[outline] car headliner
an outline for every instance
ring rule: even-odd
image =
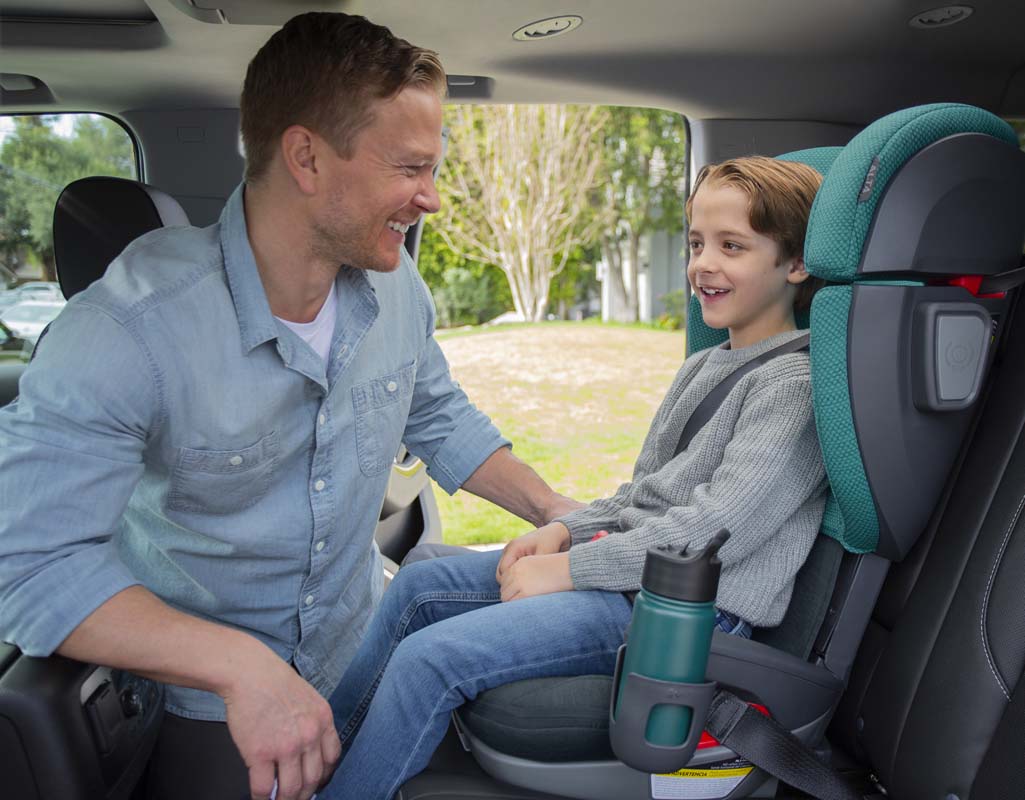
[[[0,96],[3,112],[98,110],[118,115],[130,110],[180,108],[236,108],[245,66],[258,47],[288,16],[310,8],[361,12],[413,42],[437,50],[450,74],[490,79],[451,88],[451,99],[492,102],[593,102],[660,106],[698,118],[797,119],[862,124],[897,108],[933,101],[965,101],[1006,116],[1025,116],[1025,1],[969,0],[975,12],[963,23],[929,30],[910,27],[909,19],[943,0],[659,0],[431,0],[338,0],[334,2],[253,0],[7,0],[0,9],[0,31],[5,89]],[[524,24],[561,14],[577,14],[584,20],[578,29],[549,39],[517,42],[511,34]],[[10,90],[26,81],[11,75],[35,78],[35,88]]]

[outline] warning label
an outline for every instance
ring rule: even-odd
[[[651,792],[652,800],[717,800],[726,796],[731,792],[751,773],[753,766],[747,760],[739,758],[733,760],[698,768],[679,770],[673,773],[651,775]]]

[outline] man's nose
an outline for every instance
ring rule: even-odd
[[[434,180],[433,173],[425,179],[423,186],[413,201],[426,213],[429,214],[436,213],[440,208],[440,198]]]

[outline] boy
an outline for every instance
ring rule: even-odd
[[[806,165],[753,157],[733,160],[702,170],[686,208],[690,224],[688,280],[700,299],[705,323],[729,331],[729,344],[694,354],[682,367],[654,419],[630,481],[614,493],[509,543],[502,553],[483,553],[414,563],[401,570],[387,592],[359,650],[330,701],[346,757],[320,799],[388,800],[410,776],[422,771],[446,730],[450,711],[488,688],[530,677],[610,673],[633,611],[626,593],[638,589],[646,551],[650,546],[700,547],[722,527],[734,534],[723,548],[717,624],[728,633],[750,636],[751,627],[779,625],[789,603],[795,575],[807,556],[822,520],[826,482],[812,417],[808,356],[803,352],[780,355],[744,376],[683,452],[673,455],[685,422],[706,394],[741,364],[798,336],[793,311],[808,304],[813,289],[802,258],[807,217],[822,176]]]

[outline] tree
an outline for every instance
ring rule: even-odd
[[[9,257],[11,248],[27,246],[42,263],[44,278],[55,279],[52,228],[53,211],[58,197],[65,186],[76,179],[92,175],[134,176],[134,156],[131,140],[116,123],[93,115],[81,115],[76,117],[71,137],[60,136],[54,129],[58,116],[31,115],[14,117],[14,131],[6,137],[0,153],[0,181],[3,185],[0,195],[0,245]]]
[[[564,269],[575,246],[590,244],[605,221],[601,213],[593,213],[593,195],[597,187],[601,161],[600,134],[609,116],[603,108],[547,105],[528,106],[456,106],[450,120],[450,154],[439,177],[440,190],[446,201],[435,225],[448,245],[462,256],[499,267],[507,277],[515,309],[525,320],[540,321],[547,310],[552,279]]]
[[[619,308],[626,308],[621,321],[636,321],[639,317],[638,275],[641,239],[645,234],[663,230],[671,235],[682,231],[687,156],[684,125],[678,114],[657,109],[616,107],[609,110],[610,118],[604,134],[604,168],[602,179],[607,207],[615,215],[615,223],[605,226],[601,236],[602,254]]]

